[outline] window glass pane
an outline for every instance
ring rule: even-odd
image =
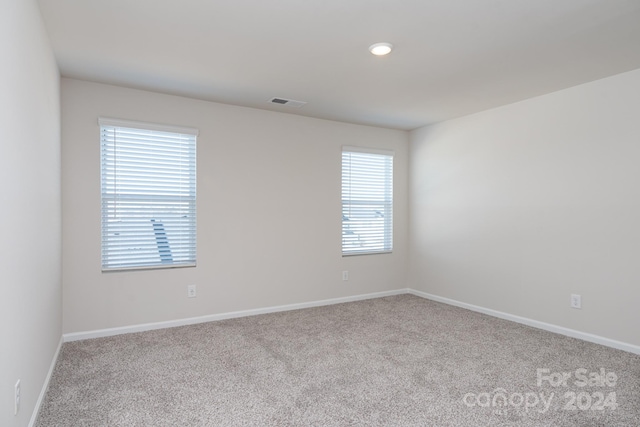
[[[385,154],[358,152],[343,150],[342,157],[342,251],[343,255],[350,255],[388,252],[392,250],[393,209],[393,156]]]
[[[195,265],[196,257],[196,135],[112,125],[101,125],[100,131],[101,153],[102,245],[102,270],[159,267],[171,267]]]

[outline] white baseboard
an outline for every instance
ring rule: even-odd
[[[189,325],[221,320],[278,312],[322,306],[390,296],[404,294],[408,293],[408,289],[401,289],[397,290],[387,291],[344,297],[308,302],[239,311],[189,318],[121,327],[81,332],[63,334],[63,342],[68,342],[80,340],[112,336],[116,335],[154,330]]]
[[[48,388],[54,369],[56,365],[63,342],[62,336],[58,345],[51,362],[49,370],[46,377],[40,393],[37,400],[28,426],[31,427],[35,426],[40,410],[42,404]]]
[[[495,317],[511,321],[544,330],[598,344],[617,349],[640,355],[640,346],[635,345],[591,334],[547,323],[506,313],[462,302],[455,300],[434,295],[412,289],[408,289],[408,293],[427,299],[463,308]]]
[[[369,299],[404,294],[410,294],[438,302],[459,307],[544,330],[640,355],[640,346],[635,345],[591,334],[547,323],[474,305],[408,288],[396,290],[307,302],[239,311],[166,321],[82,332],[64,334],[62,338],[65,342],[96,338],[175,327],[249,316],[322,306]],[[45,394],[41,392],[41,398]]]

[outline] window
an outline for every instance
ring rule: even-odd
[[[342,252],[343,256],[365,254],[392,252],[393,206],[393,152],[363,149],[354,147],[343,147],[342,156]]]
[[[102,227],[102,271],[131,269],[194,266],[196,262],[196,138],[198,131],[194,129],[145,124],[100,118]]]

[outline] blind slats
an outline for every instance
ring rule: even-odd
[[[361,149],[353,151],[345,147],[342,154],[342,255],[353,255],[387,252],[392,251],[393,205],[393,153],[367,152]]]
[[[185,266],[196,265],[196,130],[192,134],[171,132],[157,129],[170,129],[162,126],[148,130],[122,126],[112,120],[101,120],[101,185],[102,207],[102,271],[112,270]]]

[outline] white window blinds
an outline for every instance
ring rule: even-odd
[[[100,118],[102,226],[102,271],[129,269],[195,266],[196,260],[196,129],[167,127]]]
[[[343,147],[342,160],[342,256],[388,252],[392,251],[393,241],[393,152],[373,150],[365,150],[354,147]]]

